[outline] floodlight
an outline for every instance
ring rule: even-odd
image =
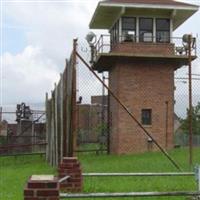
[[[184,34],[182,38],[183,42],[185,43],[189,43],[190,41],[190,36],[192,39],[191,35],[187,34]]]
[[[94,45],[96,42],[96,36],[93,32],[89,32],[86,36],[86,38],[85,38],[87,41],[89,45]]]
[[[187,34],[183,35],[182,39],[184,48],[186,49],[184,50],[188,50],[189,48],[189,43],[191,43],[191,48],[194,49],[195,49],[196,45],[195,47],[196,43],[196,38],[192,37],[192,35],[190,34]]]

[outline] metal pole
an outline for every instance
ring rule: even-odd
[[[110,118],[110,94],[108,90],[107,103],[107,154],[110,154],[110,125],[111,127]]]
[[[2,120],[2,107],[0,107],[0,123]],[[16,113],[16,112],[15,111],[15,113]]]
[[[35,119],[32,119],[31,124],[31,138],[32,136],[31,141],[32,145],[36,144],[35,143],[34,132],[34,124],[33,120]],[[34,152],[35,148],[35,146],[32,146],[32,152]]]
[[[181,171],[181,169],[179,165],[177,164],[175,160],[171,158],[171,157],[167,152],[154,138],[142,125],[129,110],[121,101],[112,91],[109,87],[105,84],[104,83],[93,70],[87,62],[80,56],[78,52],[76,52],[76,54],[78,57],[86,66],[94,75],[104,86],[109,92],[112,96],[121,106],[135,122],[144,132],[149,138],[151,138],[154,143],[160,150],[168,159],[177,169]]]
[[[98,193],[74,194],[60,193],[60,197],[61,199],[72,198],[107,198],[122,197],[120,198],[127,197],[147,197],[166,196],[196,196],[200,195],[200,192],[184,191],[178,191],[176,192],[136,192],[118,193]]]
[[[166,101],[166,134],[165,138],[166,136],[165,140],[166,138],[165,143],[165,147],[167,150],[168,146],[168,117],[169,107],[169,103],[170,102]]]
[[[101,118],[102,128],[101,133],[102,137],[104,134],[104,130],[105,116],[104,110],[105,104],[105,88],[103,84],[102,87],[102,114]],[[104,73],[102,73],[102,79],[104,84],[105,84],[105,80]]]
[[[132,177],[130,176],[135,177],[145,177],[150,176],[155,177],[162,176],[160,177],[165,176],[193,176],[196,174],[193,172],[166,172],[154,173],[150,173],[152,172],[146,173],[141,172],[139,173],[83,173],[82,175],[85,177],[118,177],[127,176]]]
[[[193,36],[189,35],[189,41],[188,46],[189,44],[188,59],[188,64],[189,80],[189,111],[188,115],[189,119],[189,163],[190,167],[192,167],[193,161],[193,151],[192,153],[193,146],[192,148],[193,144],[191,143],[193,143],[192,126],[193,111],[192,104],[192,68],[191,61],[192,63],[191,54],[191,47],[192,37]]]
[[[64,73],[63,74],[63,157],[66,157],[67,155],[67,148],[68,150],[67,143],[68,138],[67,133],[67,127],[69,119],[67,117],[67,108],[68,110],[67,103],[67,86],[66,86],[68,74],[67,70],[68,66],[68,62],[66,59],[66,64]]]
[[[200,166],[198,166],[197,177],[198,175],[197,179],[198,183],[198,190],[200,193]]]
[[[70,144],[70,149],[69,153],[70,157],[73,157],[74,155],[74,149],[76,149],[77,130],[77,113],[76,96],[76,64],[77,60],[76,59],[77,43],[77,39],[74,39],[73,42],[73,62],[72,60],[73,65],[72,86],[72,136],[69,146]]]
[[[102,108],[101,117],[101,137],[105,137],[105,86],[104,88],[105,80],[104,73],[102,73],[102,80],[104,84],[102,86],[102,100],[101,105],[102,103],[101,108],[102,106],[101,110]],[[100,141],[100,151],[102,154],[103,144],[102,142],[104,141]]]

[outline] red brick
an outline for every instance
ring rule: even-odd
[[[25,197],[30,196],[34,196],[34,190],[26,189],[24,191],[24,196],[27,196]]]
[[[83,180],[81,179],[71,179],[71,181],[69,182],[75,183],[79,183]]]
[[[55,177],[53,181],[49,181],[35,180],[29,180],[26,187],[25,186],[24,193],[24,200],[55,200],[53,199],[58,200],[59,198],[59,188],[58,179],[56,178]]]
[[[58,190],[54,190],[51,189],[47,190],[38,190],[37,193],[38,198],[39,196],[43,196],[47,197],[48,195],[48,197],[53,196],[58,196],[59,195],[59,191]]]
[[[42,182],[37,182],[33,181],[35,182],[31,181],[29,182],[28,183],[28,188],[45,188],[46,187],[46,183]]]
[[[82,185],[80,182],[79,183],[75,183],[74,186],[77,187],[81,187]]]
[[[68,164],[64,163],[62,164],[60,164],[59,168],[62,169],[73,169],[74,165],[77,165],[73,163]]]
[[[76,174],[75,173],[74,178],[82,178],[81,172],[80,174]]]
[[[70,182],[71,183],[68,182],[66,183],[64,182],[60,184],[60,187],[72,187],[74,185]]]
[[[141,109],[152,109],[152,126],[144,126],[148,130],[161,146],[165,148],[166,134],[166,101],[168,101],[168,139],[167,137],[168,144],[167,149],[173,148],[173,135],[174,103],[174,71],[177,67],[175,64],[163,61],[149,61],[129,59],[125,60],[121,60],[119,56],[118,62],[114,63],[109,72],[110,76],[109,85],[111,89],[120,99],[134,115],[137,120],[141,123]],[[123,109],[119,105],[111,96],[110,103],[111,117],[112,121],[110,129],[110,151],[114,154],[127,154],[138,153],[148,151],[156,151],[157,149],[153,143],[151,150],[148,145],[148,137],[144,135],[144,131],[138,127]],[[131,51],[129,52],[135,53],[135,44],[129,44],[129,47],[125,46],[118,47],[118,52]],[[151,47],[155,49],[151,50],[163,53],[171,49],[171,44],[165,47],[161,45],[163,47]],[[146,51],[144,47],[140,44],[142,48]],[[148,52],[151,52],[151,51],[149,46]],[[132,50],[130,46],[134,46]],[[138,49],[141,53],[142,49]],[[138,48],[141,48],[137,45]]]
[[[58,182],[48,182],[46,185],[47,188],[57,188],[58,186]]]
[[[80,167],[80,163],[76,163],[78,164],[73,164],[73,168],[79,168]]]
[[[66,163],[77,163],[78,162],[76,157],[67,158],[69,157],[65,158],[64,157],[62,162],[65,164]]]
[[[59,166],[58,171],[58,175],[59,177],[63,177],[67,175],[71,177],[66,181],[60,184],[60,189],[63,191],[72,192],[77,191],[81,192],[82,188],[83,181],[82,180],[82,172],[80,164],[77,158],[69,158],[69,161],[68,158],[64,158],[64,159],[60,165]]]

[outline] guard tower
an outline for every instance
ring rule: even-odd
[[[93,68],[99,72],[109,71],[109,85],[112,90],[126,105],[133,114],[154,137],[162,147],[169,149],[173,147],[174,113],[174,71],[183,66],[188,64],[188,54],[187,35],[185,39],[179,38],[173,38],[173,31],[175,30],[198,10],[198,6],[193,5],[170,0],[106,0],[99,3],[91,20],[90,25],[90,29],[108,29],[111,35],[101,35],[95,46],[95,51]],[[150,139],[145,136],[140,129],[121,108],[111,96],[110,101],[111,120],[110,127],[110,152],[116,154],[122,154],[142,152],[150,150],[156,150],[156,148]],[[192,38],[192,60],[196,59],[195,42],[195,38]]]

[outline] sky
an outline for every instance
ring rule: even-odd
[[[86,50],[85,41],[85,37],[89,30],[89,23],[99,0],[59,0],[55,1],[51,0],[34,1],[28,0],[1,0],[1,22],[0,26],[1,32],[1,66],[0,77],[1,75],[0,89],[1,93],[0,98],[0,104],[4,107],[10,105],[14,105],[23,101],[31,104],[44,102],[46,92],[50,92],[54,88],[54,83],[59,80],[60,74],[64,70],[65,64],[65,59],[68,58],[72,50],[72,42],[74,38],[78,38],[83,52]],[[184,23],[174,34],[174,36],[181,36],[186,33],[192,33],[200,36],[200,11]],[[200,73],[200,61],[195,61],[193,73]],[[186,1],[200,5],[200,0],[190,1]],[[178,87],[187,87],[180,83]],[[183,74],[186,72],[184,70],[177,73]],[[90,85],[93,81],[87,80]],[[99,33],[98,30],[93,32]]]

